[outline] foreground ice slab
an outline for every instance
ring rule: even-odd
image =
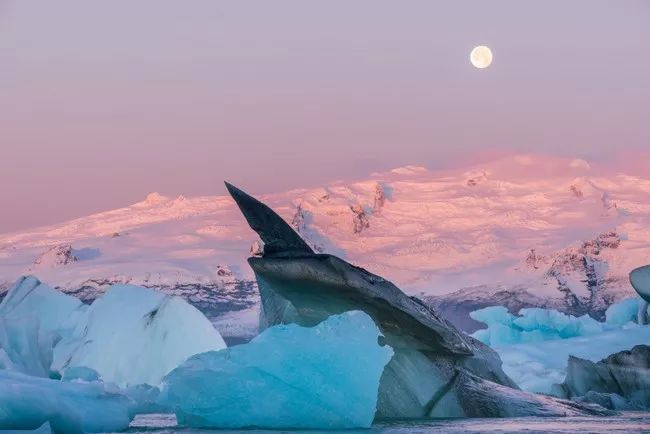
[[[73,433],[119,431],[127,428],[131,419],[129,412],[129,399],[121,395],[107,392],[101,383],[73,383],[30,376],[0,369],[0,429],[13,430],[35,430],[48,421],[55,432]]]
[[[70,335],[66,337],[55,347],[53,369],[62,372],[71,367],[86,367],[96,370],[104,381],[115,383],[122,387],[143,384],[158,385],[167,373],[194,354],[225,348],[223,339],[204,315],[179,297],[169,296],[153,290],[129,285],[115,285],[89,307]]]
[[[501,361],[494,350],[458,330],[417,299],[409,297],[389,281],[329,254],[315,254],[287,224],[268,207],[235,187],[225,184],[250,225],[265,243],[263,257],[249,257],[249,263],[255,273],[261,297],[261,324],[265,327],[289,322],[311,327],[332,315],[353,310],[362,310],[372,318],[396,353],[384,370],[380,384],[376,418],[468,417],[494,417],[503,416],[502,408],[516,408],[518,415],[546,415],[563,407],[568,415],[572,411],[588,413],[593,410],[551,399],[541,402],[524,392],[514,393],[517,386],[501,369]]]
[[[357,311],[334,316],[312,328],[289,325],[274,326],[266,330],[249,343],[224,350],[196,355],[166,376],[160,403],[175,410],[179,423],[196,427],[235,428],[255,427],[270,428],[307,428],[336,429],[369,427],[374,417],[381,374],[393,353],[390,347],[379,345],[380,332],[372,320],[365,314]]]

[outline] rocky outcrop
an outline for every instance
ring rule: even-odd
[[[256,276],[261,298],[261,327],[284,323],[297,323],[304,326],[314,326],[332,315],[352,310],[362,310],[372,318],[383,334],[382,342],[393,347],[394,356],[384,370],[379,387],[376,418],[382,419],[445,417],[557,416],[561,415],[604,414],[601,408],[540,396],[521,391],[501,368],[501,360],[494,350],[461,332],[418,299],[407,296],[392,283],[361,268],[356,267],[333,255],[313,253],[287,223],[267,207],[240,190],[228,185],[229,190],[250,225],[265,242],[270,241],[276,246],[271,250],[265,249],[263,257],[251,257],[248,261]]]
[[[354,234],[359,234],[365,229],[367,229],[370,225],[368,217],[362,205],[356,204],[358,205],[351,205],[350,209],[353,214],[352,225],[352,229]]]
[[[69,244],[60,244],[62,245],[57,245],[50,248],[35,259],[30,269],[32,271],[44,268],[52,268],[69,264],[77,261],[78,259],[75,255],[72,246]]]
[[[566,380],[562,384],[554,386],[554,395],[564,398],[570,398],[578,401],[595,403],[608,408],[617,409],[650,409],[650,345],[638,345],[630,350],[616,353],[596,363],[576,357],[571,356],[568,361]]]
[[[377,214],[381,212],[381,210],[384,206],[386,201],[386,194],[383,186],[380,182],[375,185],[374,199],[373,202],[373,213]]]

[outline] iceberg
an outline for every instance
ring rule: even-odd
[[[395,351],[381,377],[377,401],[376,419],[393,419],[439,417],[470,417],[535,416],[570,414],[594,414],[594,408],[551,398],[543,400],[517,389],[517,385],[502,369],[498,354],[487,345],[461,332],[417,298],[408,296],[392,283],[359,267],[354,266],[333,255],[315,253],[287,223],[270,208],[231,184],[225,185],[250,226],[260,237],[264,244],[264,252],[247,260],[254,271],[261,297],[260,324],[262,328],[291,323],[309,327],[320,323],[330,316],[360,309],[371,317],[383,335],[383,341]]]
[[[102,380],[126,387],[141,384],[158,385],[167,373],[194,354],[225,348],[225,344],[220,334],[202,313],[179,297],[171,296],[146,288],[129,285],[117,285],[110,287],[104,295],[89,306],[44,284],[31,276],[18,279],[0,305],[0,368],[46,377],[55,373],[68,377],[93,375],[78,369],[94,370]]]
[[[90,305],[72,332],[58,343],[54,349],[53,369],[62,372],[72,367],[84,367],[94,369],[103,380],[125,387],[141,384],[158,385],[166,374],[194,354],[225,348],[225,343],[217,331],[202,313],[179,297],[171,296],[149,289],[130,285],[113,285],[105,294]]]
[[[171,372],[165,379],[159,403],[174,410],[179,423],[195,427],[230,428],[343,429],[369,427],[375,415],[379,382],[385,366],[394,354],[390,347],[378,343],[383,337],[371,318],[362,312],[355,311],[333,316],[312,328],[302,327],[296,324],[272,326],[248,343],[220,351],[214,351],[196,355]]]
[[[17,430],[36,430],[48,421],[55,432],[75,433],[120,431],[128,427],[131,417],[129,410],[131,404],[129,399],[119,394],[108,392],[102,383],[86,383],[68,382],[36,377],[0,369],[0,429]]]
[[[477,321],[485,323],[488,327],[477,331],[472,336],[490,346],[570,338],[580,336],[586,336],[598,334],[608,329],[607,324],[600,323],[587,315],[576,317],[562,313],[552,309],[530,308],[521,309],[518,316],[511,315],[504,306],[491,306],[470,313],[470,317]]]

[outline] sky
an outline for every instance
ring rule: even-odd
[[[603,162],[629,160],[650,149],[650,2],[643,0],[445,1],[238,1],[195,0],[190,2],[155,0],[90,2],[86,0],[0,0],[0,233],[52,223],[134,203],[153,190],[169,196],[224,194],[222,180],[229,180],[256,194],[317,185],[335,180],[363,178],[376,171],[414,163],[434,169],[504,153],[547,153]],[[469,64],[469,51],[479,43],[492,47],[494,63],[482,71]]]

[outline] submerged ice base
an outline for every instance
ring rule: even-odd
[[[130,410],[132,404],[127,397],[107,391],[102,383],[89,383],[67,382],[25,375],[20,373],[0,370],[0,429],[27,430],[35,430],[48,421],[55,432],[75,433],[120,431],[128,427],[131,419]]]
[[[175,410],[179,423],[195,427],[230,428],[258,427],[262,428],[325,429],[368,428],[374,419],[380,377],[393,352],[391,347],[379,345],[380,332],[372,320],[362,312],[349,312],[328,319],[312,328],[307,328],[296,325],[279,325],[267,329],[249,343],[224,350],[196,355],[174,370],[166,377],[159,402]]]

